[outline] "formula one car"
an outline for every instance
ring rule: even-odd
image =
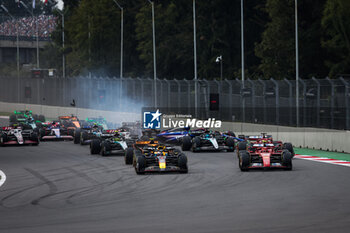
[[[137,141],[132,148],[128,148],[125,154],[125,164],[133,164],[134,167],[137,174],[143,174],[146,172],[175,172],[186,173],[188,172],[187,159],[186,155],[181,152],[173,147],[165,145],[160,144],[156,141]]]
[[[291,143],[284,143],[284,144],[280,141],[273,141],[272,136],[269,136],[264,133],[260,136],[250,136],[246,137],[246,141],[239,142],[237,146],[237,155],[239,159],[239,166],[242,171],[247,171],[252,168],[282,168],[286,170],[292,170],[292,159],[294,155],[293,147]]]
[[[228,152],[232,152],[234,151],[235,143],[235,137],[230,135],[221,133],[216,131],[215,132],[207,130],[206,131],[202,133],[198,136],[190,137],[192,136],[184,136],[182,140],[182,149],[183,151],[190,150],[190,148],[193,152],[206,151],[221,151],[225,150]]]
[[[1,131],[0,132],[0,146],[13,145],[23,145],[27,144],[35,146],[39,145],[39,140],[37,132],[31,129],[28,130],[24,130],[20,127],[3,127]]]
[[[107,156],[112,154],[115,153],[120,153],[124,154],[127,148],[132,146],[133,142],[132,140],[126,140],[124,136],[123,136],[118,132],[114,130],[107,130],[106,133],[108,134],[103,134],[99,135],[99,138],[93,139],[91,140],[90,145],[90,153],[93,154],[99,154],[99,153],[103,156]]]
[[[179,127],[178,128],[174,128],[161,131],[158,135],[157,133],[157,139],[158,139],[163,142],[168,143],[181,144],[182,140],[182,139],[184,136],[188,136],[196,133],[194,132],[190,133],[190,128],[188,127],[182,127],[184,128]],[[198,135],[201,133],[202,133],[201,131]]]
[[[69,130],[60,124],[60,122],[56,121],[52,121],[54,122],[44,122],[42,125],[42,127],[39,132],[40,132],[40,139],[41,141],[48,140],[73,140],[73,136],[71,135],[69,135]]]
[[[81,123],[81,128],[76,128],[74,132],[74,143],[76,144],[80,143],[82,145],[86,145],[90,144],[91,140],[98,137],[99,134],[103,134],[102,130],[103,131],[108,129],[107,123],[104,118],[87,118],[86,120]]]
[[[37,116],[39,115],[32,114],[32,111],[26,110],[22,110],[24,111],[14,111],[14,114],[11,115],[9,119],[10,123],[10,126],[19,126],[23,128],[30,128],[38,132],[38,129],[45,120],[45,117],[42,115]]]
[[[58,117],[61,126],[67,129],[68,135],[74,136],[74,133],[77,128],[81,128],[81,126],[79,120],[76,116],[72,115],[73,116],[59,116],[59,119]]]
[[[118,130],[126,132],[129,132],[132,137],[136,137],[137,136],[138,138],[142,136],[143,134],[142,135],[141,123],[138,121],[134,122],[122,122],[122,125]],[[146,132],[145,130],[144,132]]]

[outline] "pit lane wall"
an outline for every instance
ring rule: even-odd
[[[81,108],[65,107],[49,106],[44,105],[24,104],[10,103],[4,102],[0,102],[0,112],[12,112],[16,110],[31,110],[35,114],[41,114],[48,118],[57,119],[58,116],[71,115],[73,114],[77,116],[81,119],[84,119],[88,117],[97,117],[101,116],[105,118],[109,122],[117,123],[126,122],[139,121],[141,115],[140,113],[118,112],[106,111],[89,109]]]
[[[284,142],[291,142],[295,147],[299,147],[333,151],[350,153],[350,131],[330,130],[326,129],[306,128],[301,128],[281,126],[254,124],[246,123],[226,122],[222,122],[222,130],[229,130],[235,132],[236,135],[240,134],[249,135],[258,135],[264,132],[268,134],[273,136],[274,140],[280,140]]]

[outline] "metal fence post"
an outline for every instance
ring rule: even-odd
[[[300,79],[298,80],[302,83],[303,87],[303,96],[302,94],[303,98],[303,127],[307,126],[306,125],[306,103],[307,105],[306,100],[306,84],[304,80]]]
[[[177,92],[178,90],[177,101],[177,106],[180,110],[181,107],[180,105],[181,103],[181,98],[180,100],[181,92],[181,87],[179,81],[180,80],[175,79],[174,80],[176,83],[178,87],[177,90],[178,88]]]
[[[345,129],[350,130],[350,114],[349,97],[350,97],[349,90],[349,83],[345,81],[343,77],[340,77],[341,82],[344,84],[345,88],[345,106],[346,110],[345,108],[346,114],[346,124]]]
[[[330,101],[331,109],[331,127],[333,130],[334,126],[334,84],[331,79],[330,80],[328,76],[326,79],[331,85],[331,97]]]
[[[190,105],[191,101],[190,94],[190,89],[191,91],[189,80],[184,79],[184,81],[187,85],[187,105],[189,113],[190,111],[190,107],[191,103]]]
[[[163,80],[167,83],[168,89],[167,105],[167,106],[165,107],[170,108],[171,102],[170,103],[171,95],[171,85],[169,81],[170,80],[165,80],[167,79]]]
[[[275,104],[276,110],[275,108],[276,114],[276,124],[279,125],[279,106],[280,108],[279,103],[279,86],[277,82],[277,81],[272,78],[271,77],[271,81],[275,84]]]
[[[232,106],[233,108],[232,103],[232,85],[230,81],[226,79],[224,81],[228,84],[229,88],[229,96],[228,101],[229,99],[228,108],[228,109],[230,120],[234,120],[232,118]]]
[[[139,80],[139,82],[141,86],[141,94],[139,100],[140,102],[143,101],[144,89],[144,84],[142,79],[138,77],[135,79]]]
[[[289,124],[292,125],[293,125],[292,118],[292,114],[290,114],[294,111],[292,110],[293,108],[293,99],[292,90],[292,86],[291,82],[287,79],[285,78],[284,80],[287,84],[289,88],[289,111],[288,109],[289,117]]]
[[[320,125],[320,114],[319,116],[320,112],[320,82],[314,77],[312,77],[312,79],[317,85],[317,98],[316,102],[317,102],[316,106],[317,110],[316,109],[317,113],[317,127],[321,126]]]
[[[251,85],[251,90],[252,106],[252,115],[253,123],[257,122],[256,121],[255,116],[255,87],[254,82],[250,79],[248,77],[247,82],[249,82]]]
[[[266,113],[266,94],[265,96],[266,90],[266,85],[264,81],[260,79],[256,80],[261,83],[263,87],[263,120],[265,123],[267,118]]]

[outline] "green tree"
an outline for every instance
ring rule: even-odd
[[[325,6],[324,13],[322,21],[322,26],[326,33],[326,34],[323,40],[323,46],[328,50],[329,54],[326,64],[330,71],[329,75],[332,77],[342,74],[350,74],[350,20],[349,16],[350,6],[350,2],[347,0],[328,0]]]
[[[262,41],[257,45],[255,50],[257,57],[261,58],[261,64],[259,65],[259,69],[265,78],[271,78],[269,77],[280,78],[289,77],[295,74],[295,60],[294,13],[294,0],[281,1],[277,0],[267,0],[265,10],[268,14],[271,21],[267,23],[266,28],[262,35]]]
[[[192,6],[190,2],[182,0],[180,1],[171,1],[164,3],[155,3],[155,17],[156,39],[157,73],[157,77],[180,78],[193,79],[193,46],[192,17],[191,13]],[[142,6],[139,12],[136,16],[136,27],[135,31],[138,42],[137,50],[139,53],[139,57],[145,65],[146,71],[148,75],[153,74],[153,46],[152,23],[152,16],[151,7],[149,4]]]

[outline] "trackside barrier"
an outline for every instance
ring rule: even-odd
[[[272,136],[276,140],[280,140],[284,142],[291,142],[294,146],[299,147],[333,151],[350,153],[350,131],[334,130],[325,129],[307,128],[301,128],[281,126],[268,125],[256,124],[245,123],[227,122],[222,122],[222,130],[230,130],[236,133],[234,134],[255,135],[260,135],[260,133],[265,132]]]
[[[255,135],[265,132],[273,136],[275,140],[280,140],[286,142],[291,142],[294,146],[308,148],[326,150],[350,153],[350,145],[349,141],[350,137],[350,131],[324,129],[300,127],[299,128],[291,127],[259,124],[232,122],[222,122],[222,131],[229,130],[235,132],[236,134]],[[20,104],[0,102],[0,112],[11,112],[15,110],[23,110],[27,109],[32,111],[37,114],[42,114],[49,118],[56,118],[61,115],[69,115],[73,114],[82,119],[89,117],[95,117],[102,116],[106,118],[106,120],[114,123],[137,121],[141,120],[141,114],[139,113],[118,112],[97,110],[87,109],[81,108],[63,107],[45,106],[29,104]]]
[[[48,106],[44,105],[43,106],[39,105],[29,104],[18,104],[12,103],[0,102],[0,112],[12,112],[16,110],[32,110],[36,114],[41,114],[48,118],[56,118],[63,115],[71,115],[73,114],[77,116],[81,119],[84,119],[88,117],[96,117],[103,116],[107,121],[115,123],[135,121],[139,121],[142,114],[138,113],[118,112],[98,110],[87,109],[83,108],[63,107]]]

